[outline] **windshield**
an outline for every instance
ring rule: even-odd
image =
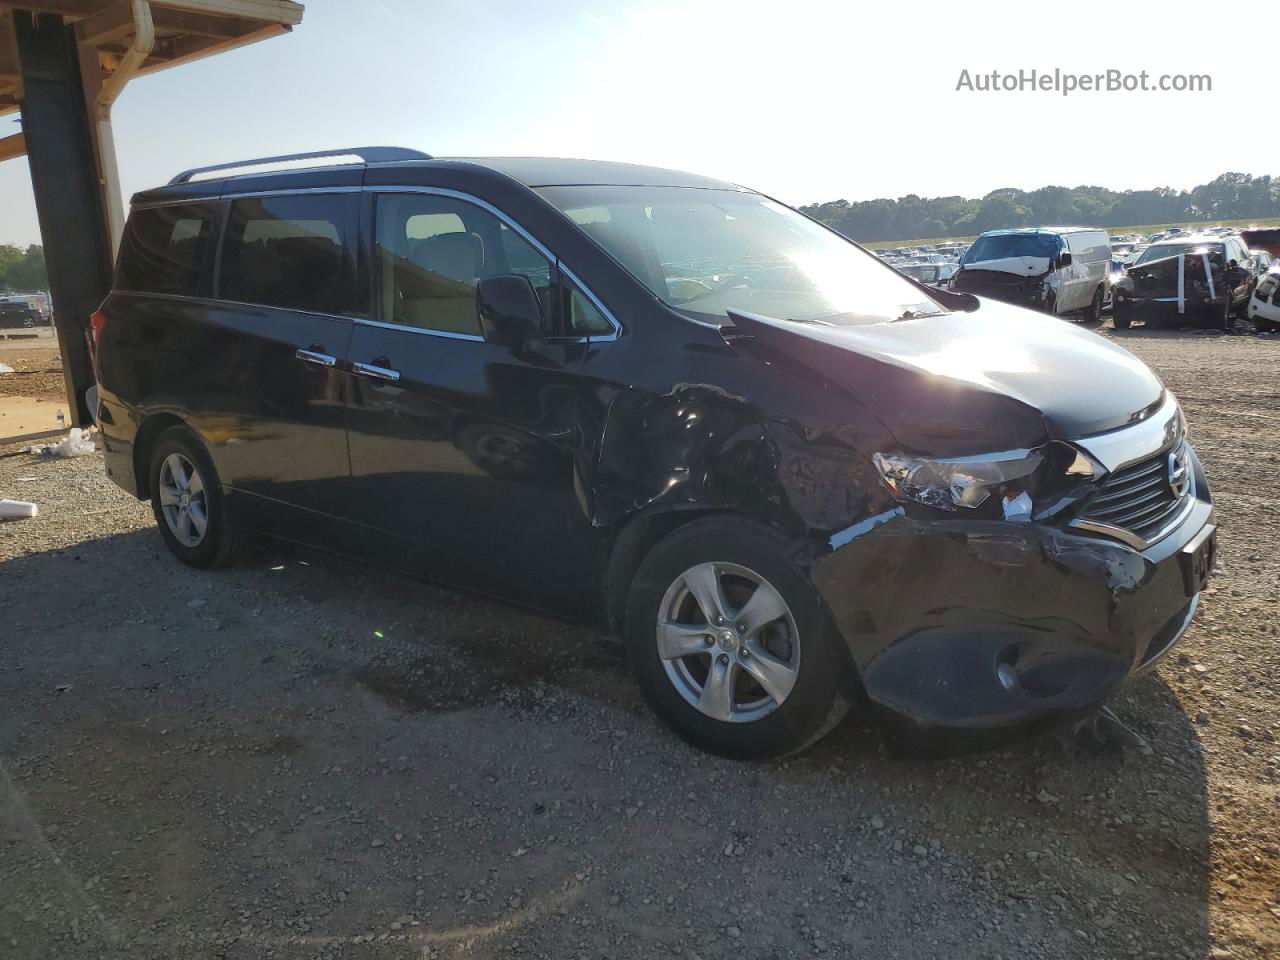
[[[558,208],[663,301],[700,319],[721,324],[730,309],[782,319],[842,325],[858,325],[947,312],[937,302],[876,258],[813,221],[756,193],[717,189],[629,186],[557,186],[539,188],[537,192]]]
[[[1060,239],[1056,234],[1034,233],[1012,233],[1010,234],[986,234],[977,238],[961,259],[962,265],[1009,258],[1028,257],[1053,259],[1060,249]]]
[[[1212,254],[1223,255],[1224,247],[1220,244],[1205,244],[1168,243],[1149,246],[1137,259],[1134,265],[1140,265],[1155,260],[1183,254],[1206,251]]]

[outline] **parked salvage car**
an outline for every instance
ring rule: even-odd
[[[1258,284],[1252,295],[1247,313],[1260,333],[1280,329],[1280,267],[1270,271]]]
[[[128,492],[151,501],[161,537],[179,560],[203,569],[229,563],[249,531],[316,545],[620,633],[647,700],[672,728],[701,748],[744,759],[786,755],[821,737],[853,703],[873,717],[896,748],[936,752],[987,746],[1042,728],[1086,720],[1127,678],[1163,657],[1187,626],[1214,563],[1214,506],[1177,402],[1153,372],[1114,342],[1029,311],[914,282],[839,234],[760,194],[709,178],[626,164],[534,159],[438,159],[392,147],[336,150],[366,163],[238,176],[218,166],[134,196],[112,290],[91,322],[107,474]]]
[[[950,289],[981,295],[1058,315],[1081,313],[1088,319],[1098,321],[1105,301],[1111,255],[1109,236],[1103,230],[1088,228],[1022,228],[990,231],[979,236],[960,260],[960,268],[950,283]]]
[[[21,328],[28,329],[43,325],[45,320],[41,313],[28,297],[22,296],[12,296],[8,297],[0,297],[0,328]]]
[[[1233,317],[1246,312],[1255,282],[1252,260],[1239,237],[1217,238],[1202,236],[1177,237],[1151,246],[1131,265],[1116,285],[1113,294],[1113,324],[1121,330],[1139,320],[1150,326],[1192,323],[1232,331]]]
[[[1251,249],[1264,249],[1274,257],[1280,257],[1280,227],[1254,227],[1240,231],[1240,236],[1245,245]]]
[[[956,264],[949,262],[927,262],[923,263],[910,263],[898,265],[898,269],[904,274],[930,286],[945,286],[958,269]]]

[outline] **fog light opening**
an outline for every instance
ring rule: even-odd
[[[1002,687],[1008,692],[1012,693],[1017,691],[1021,685],[1016,671],[1012,665],[1006,662],[999,662],[996,667],[996,675]]]

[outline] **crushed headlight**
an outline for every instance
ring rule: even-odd
[[[1030,499],[1023,484],[1039,467],[1045,458],[1038,450],[1031,450],[944,460],[913,458],[898,454],[875,453],[873,459],[883,483],[895,498],[949,511],[959,508],[973,509],[980,506],[997,492],[1007,504],[1016,504],[1017,519],[1029,518]]]

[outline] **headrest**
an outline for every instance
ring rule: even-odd
[[[474,233],[452,232],[431,237],[418,242],[411,249],[410,258],[416,266],[460,282],[470,283],[479,275],[483,257],[483,240]]]

